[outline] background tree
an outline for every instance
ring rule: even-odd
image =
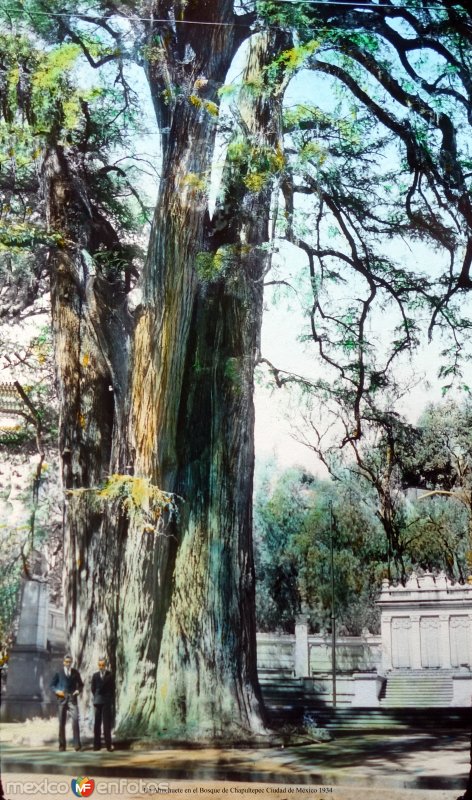
[[[330,420],[338,418],[338,445],[350,451],[357,470],[375,487],[378,498],[377,512],[385,531],[393,574],[405,579],[412,520],[408,518],[397,448],[414,448],[416,432],[398,418],[396,365],[400,355],[414,352],[422,339],[438,330],[446,339],[439,375],[448,387],[462,378],[461,366],[470,320],[462,308],[469,283],[471,229],[468,144],[462,134],[469,124],[467,98],[470,86],[470,50],[457,43],[470,40],[469,19],[461,3],[454,10],[441,3],[413,12],[391,5],[336,11],[331,7],[305,6],[285,11],[268,4],[268,14],[296,25],[305,54],[302,66],[322,91],[331,88],[330,101],[298,104],[285,113],[285,140],[288,159],[282,183],[285,210],[280,233],[303,252],[307,265],[305,309],[310,321],[304,339],[315,344],[314,362],[324,370],[320,379],[294,375],[266,362],[278,386],[295,383]],[[319,455],[328,451],[331,471],[336,446],[321,443],[320,426],[310,417],[305,435]],[[425,245],[437,254],[422,271],[405,256],[406,241],[419,262]]]
[[[404,468],[415,449],[419,435],[415,427],[407,423],[394,409],[403,394],[398,386],[396,392],[377,392],[374,399],[368,395],[363,400],[362,411],[359,417],[363,433],[362,437],[351,436],[352,408],[350,395],[341,392],[338,385],[325,390],[323,398],[323,420],[317,410],[308,410],[304,417],[304,426],[297,434],[301,441],[314,451],[335,481],[343,483],[348,479],[358,479],[355,495],[362,504],[364,493],[369,504],[374,496],[374,512],[384,531],[387,575],[390,580],[394,578],[405,581],[407,566],[407,539],[404,534],[408,516],[407,501],[404,491],[406,487]]]
[[[385,569],[385,554],[382,532],[371,504],[358,502],[354,482],[334,483],[317,479],[302,470],[296,468],[282,472],[269,484],[263,484],[256,495],[255,510],[256,594],[257,622],[260,630],[272,630],[281,626],[292,632],[297,615],[302,611],[308,614],[313,631],[329,630],[331,610],[331,536],[333,541],[335,581],[335,612],[339,624],[352,635],[359,635],[366,626],[374,631],[378,629],[378,617],[374,603]]]
[[[427,491],[417,492],[416,513],[420,519],[417,525],[421,533],[415,544],[418,562],[424,564],[442,554],[443,568],[453,577],[464,581],[471,567],[471,518],[472,514],[471,495],[471,445],[470,432],[471,408],[469,398],[460,403],[450,398],[441,404],[428,406],[420,417],[416,428],[415,447],[403,453],[402,466],[405,485],[420,488]]]
[[[3,351],[0,361],[0,513],[1,570],[0,587],[0,651],[5,658],[13,640],[17,618],[19,594],[21,580],[33,580],[38,548],[43,552],[42,579],[48,579],[52,603],[60,598],[62,577],[62,507],[59,487],[56,440],[57,432],[57,417],[52,377],[53,373],[50,340],[47,330],[43,330],[28,341],[13,326],[9,328],[8,337],[2,334],[0,339]]]
[[[308,270],[306,311],[310,319],[305,338],[312,341],[324,372],[320,381],[296,379],[322,397],[334,386],[351,417],[342,441],[361,438],[364,401],[395,382],[394,368],[400,354],[413,353],[421,340],[437,331],[446,337],[440,374],[446,385],[461,380],[461,361],[471,319],[461,310],[470,284],[471,235],[469,153],[468,138],[462,135],[469,125],[470,57],[470,21],[464,6],[439,3],[413,11],[388,4],[338,10],[328,5],[301,5],[286,10],[270,3],[265,6],[275,21],[295,24],[306,54],[301,66],[316,84],[321,97],[329,91],[329,101],[299,104],[288,110],[285,118],[287,165],[282,183],[285,211],[281,227],[286,238],[304,253]],[[278,385],[294,378],[270,364]],[[424,259],[425,247],[436,254],[425,269],[417,268]],[[414,254],[411,261],[404,246],[406,241]]]
[[[335,428],[324,419],[324,430],[314,413],[306,414],[304,427],[297,436],[315,452],[336,482],[342,484],[351,481],[351,494],[359,503],[369,505],[384,530],[386,543],[385,555],[388,578],[404,581],[409,571],[414,568],[443,570],[454,580],[465,580],[468,568],[470,541],[469,461],[469,403],[460,406],[451,400],[437,406],[429,406],[420,417],[417,425],[412,425],[393,410],[395,403],[377,408],[369,397],[364,401],[362,419],[363,436],[360,440],[347,437],[351,406],[344,407],[342,397],[331,392],[326,406],[328,419],[335,420]],[[345,447],[339,448],[340,430],[346,432]]]

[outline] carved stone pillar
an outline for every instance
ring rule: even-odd
[[[410,618],[411,619],[410,640],[411,666],[412,669],[421,669],[422,665],[421,654],[420,614],[412,614]]]
[[[425,615],[420,618],[421,663],[421,666],[425,668],[437,668],[441,666],[440,659],[440,623],[439,616],[435,615]]]
[[[382,670],[385,672],[393,669],[392,660],[392,645],[391,616],[392,615],[383,613],[381,619],[381,630],[382,652]]]
[[[468,614],[468,624],[469,622],[468,631],[468,644],[469,668],[472,669],[472,614]]]
[[[440,664],[441,668],[447,669],[451,669],[451,653],[449,627],[450,617],[449,613],[444,613],[439,615],[440,626],[439,635],[439,644]]]

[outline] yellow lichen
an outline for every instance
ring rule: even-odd
[[[257,192],[261,191],[266,184],[269,177],[267,173],[251,173],[244,178],[244,183],[250,191]]]
[[[215,103],[211,101],[205,101],[204,103],[204,107],[207,112],[212,116],[214,117],[218,117],[219,113],[219,109],[216,103]]]
[[[183,176],[182,181],[183,186],[186,186],[192,189],[199,191],[204,191],[207,186],[207,182],[206,178],[196,173],[190,172]]]
[[[160,691],[161,699],[164,700],[167,698],[168,692],[168,687],[166,683],[163,683],[160,688]]]
[[[149,479],[142,477],[118,474],[112,474],[102,488],[97,491],[98,498],[102,500],[117,500],[128,516],[133,518],[143,525],[143,530],[148,532],[155,531],[164,511],[177,512],[175,495],[163,491],[157,486],[151,483]]]

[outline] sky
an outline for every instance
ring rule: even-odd
[[[295,402],[287,388],[268,388],[265,381],[262,385],[256,382],[255,402],[256,414],[255,438],[256,444],[256,456],[259,461],[265,461],[273,458],[281,469],[296,464],[318,474],[325,475],[325,471],[314,452],[294,439],[296,425],[301,423]],[[274,306],[267,297],[262,330],[262,355],[279,368],[310,378],[323,376],[322,368],[313,356],[312,348],[297,340],[306,321],[293,302],[280,301]],[[427,404],[441,402],[443,381],[438,379],[437,372],[441,361],[440,352],[444,346],[437,337],[429,344],[424,336],[423,344],[411,361],[406,357],[399,361],[397,373],[399,379],[416,383],[395,409],[414,425]],[[472,368],[470,364],[464,374],[464,381],[472,385]],[[464,393],[457,389],[447,395],[460,399],[465,397]]]
[[[259,461],[274,458],[281,469],[295,463],[322,475],[326,474],[315,453],[294,439],[294,427],[300,424],[298,410],[287,389],[271,389],[259,384],[256,388],[256,454]],[[314,351],[313,343],[303,345],[299,340],[300,334],[307,325],[299,306],[295,292],[289,292],[277,305],[272,301],[273,289],[266,289],[266,310],[264,315],[262,335],[262,355],[278,367],[311,378],[326,377]],[[436,331],[430,343],[427,337],[427,321],[425,318],[420,346],[412,358],[405,356],[399,359],[395,373],[397,380],[412,387],[394,409],[414,425],[427,403],[441,403],[443,386],[446,381],[438,379],[438,369],[442,362],[441,353],[446,344]],[[332,111],[337,100],[329,86],[327,76],[314,76],[312,72],[302,70],[291,82],[285,95],[285,104],[314,103],[327,112]],[[429,272],[439,265],[437,254],[427,244],[403,245],[386,240],[385,255],[394,255],[399,263],[412,266],[415,270]],[[280,277],[288,279],[297,289],[294,260],[303,266],[305,256],[293,249],[284,253],[283,248],[279,259]],[[381,317],[374,317],[373,326],[381,343],[383,329],[385,342],[390,343],[394,323],[393,313],[386,310]],[[470,363],[464,366],[463,382],[472,386],[472,367]],[[472,316],[472,301],[468,296],[463,299],[462,314]],[[460,388],[454,387],[448,394],[459,401],[466,396]],[[466,342],[470,356],[472,350]]]

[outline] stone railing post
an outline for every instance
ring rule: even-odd
[[[309,651],[308,638],[308,619],[306,615],[298,615],[295,626],[295,677],[305,678],[310,676]]]

